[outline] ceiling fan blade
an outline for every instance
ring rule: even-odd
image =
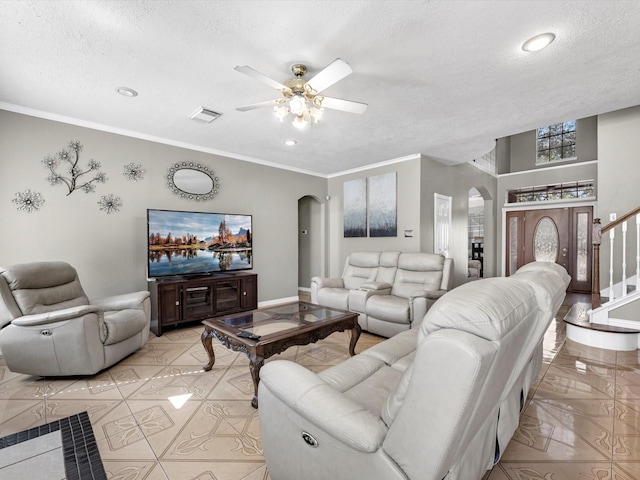
[[[273,106],[283,103],[283,99],[274,99],[276,100],[272,100],[253,104],[245,105],[246,106],[237,107],[236,110],[241,111],[247,111],[255,109]]]
[[[312,88],[315,92],[319,93],[340,80],[351,74],[353,71],[349,64],[338,57],[335,60],[309,80],[306,85]]]
[[[322,103],[322,107],[337,110],[358,114],[363,114],[367,109],[368,105],[364,103],[352,101],[329,97],[323,97]]]
[[[291,89],[281,83],[274,80],[259,72],[248,66],[244,65],[245,66],[235,66],[234,70],[245,74],[271,87],[281,91],[287,91]]]

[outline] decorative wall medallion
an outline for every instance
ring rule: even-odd
[[[215,176],[214,171],[203,165],[190,162],[176,163],[169,168],[167,175],[167,186],[177,195],[186,199],[199,201],[212,199],[218,192],[220,188],[219,178]]]
[[[51,172],[48,178],[47,178],[51,185],[63,184],[67,186],[68,190],[67,196],[76,190],[80,189],[87,193],[95,191],[95,183],[105,183],[107,179],[106,175],[100,171],[101,163],[91,159],[84,170],[78,165],[80,160],[79,155],[83,148],[79,141],[70,141],[68,145],[68,149],[62,149],[55,157],[47,156],[41,161]],[[68,176],[64,176],[55,171],[58,166],[66,167]],[[92,174],[93,178],[87,180],[86,174]]]
[[[115,212],[119,212],[120,208],[122,207],[122,203],[121,199],[113,194],[108,194],[110,195],[102,196],[99,202],[96,202],[100,205],[100,210],[105,211],[108,215]]]
[[[140,164],[129,163],[124,166],[124,172],[123,174],[128,180],[136,182],[143,179],[144,170]]]
[[[25,192],[21,193],[20,192],[16,193],[16,198],[11,201],[17,204],[17,210],[21,210],[26,211],[30,213],[35,210],[39,210],[45,200],[42,198],[40,193],[35,192],[31,192],[28,188]]]

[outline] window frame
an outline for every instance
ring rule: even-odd
[[[535,165],[547,165],[557,163],[577,160],[577,120],[570,120],[542,127],[536,128],[536,150],[535,154],[536,158]],[[565,149],[569,147],[573,149],[573,155],[565,157]],[[560,154],[560,158],[552,158],[552,151],[559,150]],[[541,160],[541,153],[546,153],[547,160]],[[541,149],[541,143],[544,144]],[[544,145],[546,139],[546,147]]]

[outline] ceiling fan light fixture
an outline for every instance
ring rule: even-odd
[[[304,115],[297,115],[293,117],[292,125],[295,127],[299,129],[303,129],[309,126],[309,122],[308,117],[306,119]]]
[[[289,109],[284,105],[278,105],[274,107],[274,114],[279,121],[283,122],[286,117],[289,113]]]
[[[292,114],[298,116],[303,114],[307,108],[305,98],[300,94],[295,94],[289,101],[289,109]]]
[[[310,115],[313,119],[314,123],[319,123],[323,115],[325,109],[321,108],[311,107],[309,111]]]

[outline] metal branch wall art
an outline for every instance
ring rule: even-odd
[[[87,193],[95,191],[95,183],[105,183],[107,179],[106,175],[100,171],[101,163],[91,159],[84,170],[78,165],[80,160],[80,153],[83,147],[78,141],[70,141],[67,149],[60,150],[55,157],[51,156],[46,156],[42,161],[45,166],[51,172],[48,178],[47,178],[51,185],[63,184],[67,186],[68,190],[67,196],[76,190],[80,189]],[[67,172],[68,176],[64,176],[55,171],[60,166],[67,167]]]
[[[22,193],[16,193],[16,198],[12,200],[17,206],[17,210],[21,211],[25,211],[29,213],[35,210],[38,211],[44,202],[45,201],[41,196],[41,194],[36,192],[32,192],[29,189]]]
[[[104,211],[108,214],[114,213],[119,211],[122,206],[122,202],[121,199],[113,194],[108,194],[110,195],[102,196],[99,202],[98,201],[100,211]]]
[[[136,182],[143,179],[144,170],[142,169],[142,165],[138,164],[131,163],[124,165],[124,172],[123,174],[128,180]]]

